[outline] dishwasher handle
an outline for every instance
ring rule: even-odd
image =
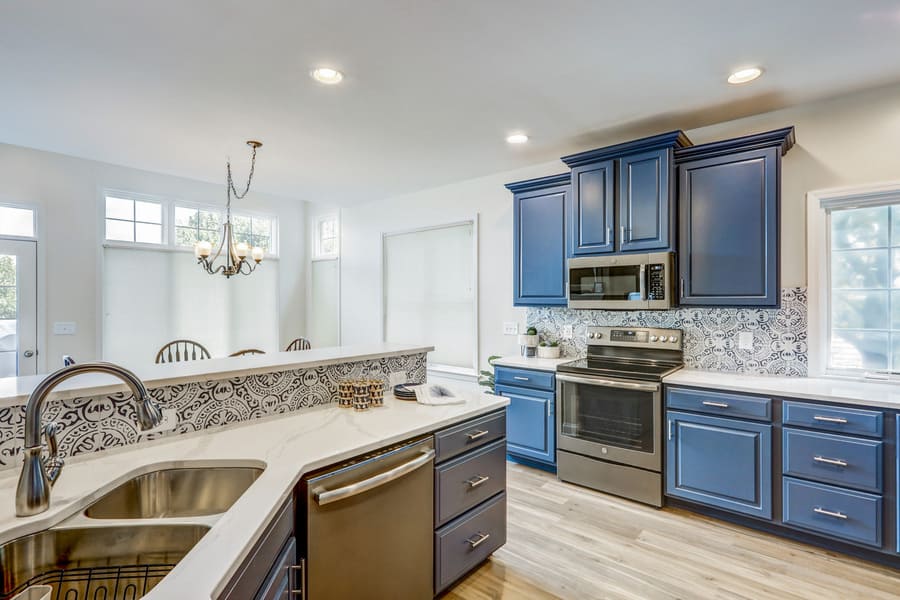
[[[422,450],[421,455],[416,458],[391,469],[355,483],[332,490],[316,490],[313,495],[318,505],[322,506],[354,496],[378,487],[401,477],[418,469],[433,460],[435,453],[434,449]]]

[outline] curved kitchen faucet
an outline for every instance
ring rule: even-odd
[[[131,391],[136,405],[137,418],[142,429],[151,429],[159,425],[162,420],[161,410],[151,397],[141,380],[129,370],[115,364],[104,362],[96,362],[72,365],[54,372],[41,381],[29,397],[25,411],[25,434],[24,461],[16,492],[16,516],[21,517],[35,515],[48,510],[50,498],[50,489],[60,475],[64,462],[58,454],[57,434],[59,429],[58,424],[50,422],[41,430],[41,413],[44,402],[53,389],[62,382],[81,374],[92,372],[107,374],[117,377],[127,384]],[[49,457],[42,457],[41,435],[42,430],[48,441]]]

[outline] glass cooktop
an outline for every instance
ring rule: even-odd
[[[682,363],[673,362],[627,359],[588,357],[557,365],[558,372],[565,372],[604,377],[659,381],[664,377],[682,368]]]

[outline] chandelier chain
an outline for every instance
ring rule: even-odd
[[[230,160],[227,161],[227,180],[229,196],[229,206],[232,193],[235,198],[239,200],[244,198],[249,191],[255,170],[255,163],[257,151],[257,147],[252,145],[251,165],[246,186],[242,193],[238,193],[233,181]]]

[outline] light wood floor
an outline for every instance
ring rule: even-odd
[[[560,482],[553,475],[510,463],[508,470],[508,542],[486,563],[444,596],[452,600],[577,598],[644,599],[702,599],[709,598],[748,599],[900,599],[900,572],[804,544],[675,509],[658,510]]]

